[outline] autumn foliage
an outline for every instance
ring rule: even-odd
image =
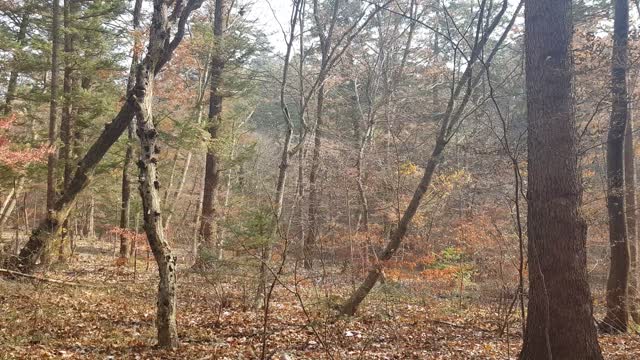
[[[12,139],[12,132],[15,128],[16,114],[0,118],[0,165],[7,167],[13,171],[20,172],[24,170],[28,166],[35,163],[43,162],[46,158],[48,150],[44,144],[38,147],[31,147],[25,146],[20,143],[15,143]]]

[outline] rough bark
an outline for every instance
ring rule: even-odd
[[[140,158],[137,163],[139,170],[139,189],[142,201],[144,226],[148,242],[158,267],[159,275],[159,282],[157,300],[157,314],[156,323],[158,338],[158,346],[172,348],[178,345],[176,318],[176,257],[173,253],[165,237],[162,222],[160,195],[160,183],[157,171],[159,150],[158,141],[158,133],[154,126],[152,112],[154,77],[148,75],[155,73],[156,69],[166,50],[165,45],[169,38],[171,29],[167,8],[168,2],[161,0],[155,0],[153,6],[152,29],[147,52],[149,54],[139,66],[136,75],[136,86],[133,91],[136,101],[137,133],[140,143]]]
[[[519,358],[523,360],[560,359],[567,360],[602,359],[595,326],[586,267],[586,240],[587,226],[581,214],[582,189],[577,160],[577,145],[572,88],[573,70],[571,54],[572,30],[571,0],[537,0],[527,2],[525,14],[526,77],[528,134],[528,255],[529,301],[523,347]]]
[[[210,89],[210,95],[207,130],[210,136],[210,143],[207,150],[205,168],[204,190],[200,232],[201,239],[207,249],[216,257],[221,256],[221,250],[216,240],[216,210],[215,205],[220,177],[220,155],[215,147],[220,125],[223,101],[221,92],[222,78],[225,62],[223,51],[224,31],[228,5],[227,0],[215,0],[215,9],[213,31],[216,48],[211,58],[210,71],[211,76]]]
[[[629,263],[630,259],[629,252],[625,214],[624,187],[624,137],[628,116],[627,87],[626,83],[628,50],[627,49],[629,24],[628,19],[628,0],[615,0],[614,5],[615,10],[611,76],[611,85],[612,105],[607,142],[607,204],[609,227],[610,257],[610,265],[607,286],[606,305],[607,311],[604,319],[600,325],[601,330],[608,333],[626,332],[628,319],[628,306],[627,302]]]
[[[173,52],[177,47],[184,36],[186,23],[190,14],[202,4],[203,0],[190,0],[186,3],[182,2],[176,2],[170,17],[155,16],[154,19],[165,21],[167,23],[152,24],[150,38],[164,41],[160,44],[150,44],[150,47],[162,47],[162,53],[147,51],[143,63],[152,63],[153,67],[148,66],[142,67],[143,75],[136,78],[136,87],[127,93],[126,99],[115,118],[111,122],[106,124],[102,132],[79,163],[69,186],[61,197],[57,200],[52,209],[32,233],[29,239],[17,256],[8,260],[7,267],[27,273],[34,271],[37,260],[43,252],[45,247],[60,233],[62,224],[67,217],[79,194],[89,185],[93,172],[106,153],[128,126],[136,113],[136,98],[138,93],[145,91],[146,82],[138,79],[152,79],[170,59]],[[165,32],[174,22],[177,23],[175,34],[171,40],[167,38],[168,34],[161,37],[156,32]],[[154,0],[154,10],[167,10],[161,5],[166,1]]]
[[[127,136],[128,140],[123,164],[121,190],[121,202],[119,227],[126,230],[130,225],[130,211],[131,181],[129,171],[130,165],[134,155],[133,142],[135,138],[134,125],[132,120],[127,127]],[[139,36],[134,35],[134,50],[132,54],[132,58],[127,86],[127,90],[130,92],[135,84],[135,75],[139,60],[139,54],[137,50],[140,45],[140,41]],[[120,237],[120,242],[119,253],[121,258],[128,258],[131,252],[131,245],[128,237],[123,234]],[[136,0],[133,11],[133,32],[137,31],[140,26],[140,17],[142,4],[142,0]]]
[[[148,242],[158,266],[159,276],[159,282],[157,298],[157,313],[156,322],[158,342],[159,347],[177,347],[178,341],[176,318],[176,257],[173,253],[165,237],[162,222],[160,199],[159,191],[160,185],[157,169],[159,150],[157,143],[157,131],[154,126],[152,118],[152,103],[153,77],[145,78],[143,71],[138,71],[138,84],[145,82],[144,90],[136,96],[140,112],[137,116],[137,132],[140,143],[140,158],[138,162],[139,174],[139,187],[143,208],[143,224]],[[168,29],[157,34],[158,38],[150,41],[156,40],[159,45],[168,34]],[[156,10],[153,17],[166,16],[166,12]],[[162,7],[167,6],[157,1],[153,7]],[[142,68],[154,66],[153,64],[145,63]],[[155,22],[161,24],[166,22],[159,19]],[[153,51],[150,46],[149,52]]]

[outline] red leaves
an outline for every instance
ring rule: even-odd
[[[49,152],[45,144],[37,148],[19,148],[13,143],[8,134],[13,127],[16,118],[15,113],[5,118],[0,118],[0,164],[9,168],[15,171],[21,172],[29,165],[34,163],[43,162]]]

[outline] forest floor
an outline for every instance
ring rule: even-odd
[[[257,359],[261,357],[264,335],[264,312],[251,310],[252,287],[248,281],[225,281],[220,277],[205,276],[185,270],[179,276],[178,324],[181,344],[177,350],[154,349],[155,335],[154,325],[156,280],[153,259],[147,271],[146,258],[138,261],[135,277],[131,266],[117,266],[110,243],[97,243],[80,245],[77,256],[65,266],[55,266],[42,276],[82,284],[68,285],[25,279],[14,281],[0,278],[0,359]],[[373,293],[355,318],[336,320],[331,306],[352,288],[348,283],[301,280],[299,288],[276,286],[270,309],[265,353],[272,359],[515,359],[521,343],[520,319],[515,318],[510,323],[509,336],[499,336],[498,330],[504,322],[491,304],[484,305],[475,300],[454,298],[401,296],[378,290]],[[600,336],[600,342],[607,359],[637,359],[640,354],[640,336],[629,334],[617,336]]]

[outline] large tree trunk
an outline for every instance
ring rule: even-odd
[[[128,138],[122,172],[121,195],[121,203],[119,227],[126,230],[130,225],[130,208],[131,186],[131,181],[129,173],[129,168],[134,155],[133,146],[133,141],[135,138],[134,125],[131,121],[128,126]],[[135,50],[139,48],[140,44],[139,36],[134,35],[134,47],[127,86],[129,92],[135,84],[135,75],[139,60],[139,52]],[[123,233],[120,237],[119,257],[123,258],[128,258],[131,251],[131,245],[128,237]],[[138,31],[140,24],[140,20],[142,0],[136,0],[134,5],[133,14],[133,32]]]
[[[37,261],[50,241],[59,235],[62,225],[78,196],[90,183],[93,172],[108,150],[128,126],[137,111],[136,101],[138,94],[146,91],[147,82],[154,77],[170,59],[173,52],[177,47],[184,36],[186,23],[190,14],[202,4],[203,0],[189,0],[186,4],[177,1],[169,20],[154,13],[154,20],[162,23],[152,23],[150,37],[155,43],[150,42],[148,51],[143,62],[144,66],[139,70],[144,73],[136,78],[136,85],[132,91],[128,92],[126,100],[113,120],[106,124],[102,132],[79,163],[73,178],[65,192],[56,202],[45,218],[32,233],[29,239],[17,256],[8,260],[7,266],[23,272],[33,272]],[[164,0],[154,0],[154,11],[161,11],[166,4]],[[173,39],[168,39],[171,25],[174,21],[178,24]]]
[[[628,317],[627,294],[628,290],[629,254],[624,202],[624,136],[628,114],[628,110],[626,78],[627,71],[628,15],[628,0],[615,0],[615,10],[611,76],[612,107],[607,142],[607,204],[609,227],[610,253],[610,263],[606,301],[607,313],[600,326],[602,330],[609,333],[626,332]]]
[[[221,94],[222,78],[225,62],[223,51],[224,31],[228,4],[226,0],[215,0],[214,29],[214,39],[216,47],[211,58],[211,70],[210,97],[207,129],[210,135],[210,141],[207,151],[206,157],[203,200],[200,235],[206,249],[216,257],[221,256],[221,250],[216,240],[216,212],[215,205],[220,176],[219,170],[220,155],[215,147],[220,125],[223,99]]]
[[[572,89],[572,61],[571,57],[572,25],[571,0],[536,0],[527,2],[525,13],[526,77],[528,120],[528,224],[529,301],[523,347],[520,356],[522,360],[558,359],[569,360],[602,359],[595,326],[586,267],[586,240],[587,226],[581,214],[582,189],[577,161],[576,135]]]

